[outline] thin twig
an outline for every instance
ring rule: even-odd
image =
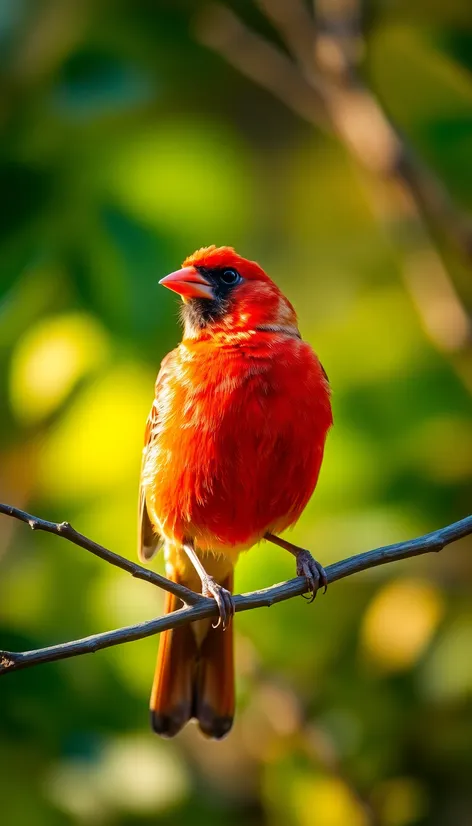
[[[25,652],[0,651],[0,675],[39,664],[72,657],[140,639],[201,619],[218,615],[218,609],[215,601],[190,592],[194,603],[192,607],[188,606],[158,618],[134,625],[69,642]],[[374,567],[431,552],[438,552],[447,545],[472,533],[472,515],[441,529],[437,530],[418,538],[362,553],[326,567],[328,582],[333,582]],[[246,594],[234,596],[236,612],[269,606],[303,594],[308,590],[305,577],[298,577],[286,582]],[[0,512],[52,533],[57,533],[115,565],[134,574],[134,564],[103,548],[80,534],[81,542],[76,542],[76,537],[57,530],[58,525],[37,518],[9,506],[0,505]],[[155,585],[168,589],[169,580],[141,577]],[[96,554],[96,548],[100,548],[100,553]]]
[[[199,42],[221,55],[241,73],[267,90],[280,100],[297,115],[320,128],[331,131],[329,117],[323,98],[314,87],[314,79],[310,77],[310,83],[300,72],[298,67],[280,48],[246,26],[234,12],[220,3],[209,3],[196,21],[196,35]]]
[[[256,3],[278,31],[285,42],[290,52],[296,59],[306,77],[311,80],[314,75],[314,62],[315,28],[314,19],[310,14],[304,0],[260,0],[255,0]]]
[[[129,560],[105,548],[77,531],[67,522],[57,523],[41,519],[10,505],[0,504],[0,514],[5,514],[25,523],[32,529],[54,534],[66,539],[99,557],[105,561],[130,573],[133,577],[146,581],[171,593],[188,605],[195,605],[200,602],[201,597],[191,590]]]

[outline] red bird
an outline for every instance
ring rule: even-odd
[[[200,249],[184,261],[183,267],[159,282],[182,296],[183,341],[162,362],[155,388],[155,398],[147,424],[140,485],[139,556],[145,563],[164,545],[167,577],[216,600],[221,618],[216,628],[206,619],[162,633],[150,705],[153,730],[164,736],[174,736],[190,718],[196,718],[204,735],[220,739],[231,729],[234,713],[234,678],[232,625],[228,625],[235,610],[232,599],[233,572],[239,553],[266,539],[289,550],[296,558],[296,573],[307,577],[307,588],[314,596],[320,582],[326,586],[326,573],[309,553],[276,536],[298,520],[315,488],[321,466],[326,436],[332,422],[329,386],[325,372],[310,345],[301,339],[293,306],[257,263],[246,260],[229,247]],[[179,599],[167,593],[166,612],[179,608]]]

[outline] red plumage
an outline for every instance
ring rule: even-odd
[[[184,336],[180,346],[165,358],[156,385],[156,396],[148,424],[141,482],[141,558],[148,559],[159,542],[165,544],[168,575],[199,591],[200,580],[182,546],[190,543],[209,574],[221,583],[231,574],[239,553],[260,541],[267,534],[277,534],[296,522],[314,491],[321,465],[326,435],[332,421],[328,382],[322,367],[310,345],[300,339],[294,308],[259,266],[239,256],[230,248],[209,248],[198,251],[184,262],[183,269],[162,281],[184,297]],[[231,630],[211,629],[208,622],[195,624],[193,662],[169,697],[168,669],[172,669],[172,657],[160,657],[153,695],[154,725],[162,734],[172,734],[191,716],[201,717],[201,693],[205,691],[200,655],[212,634],[227,635],[229,647]],[[223,736],[232,719],[232,672],[230,684],[221,676],[222,695],[231,695],[231,702],[218,702],[213,679],[210,705],[215,709],[214,720],[206,708],[202,728],[209,736]],[[228,671],[231,658],[214,646],[221,667]],[[178,712],[179,694],[192,698],[185,706],[185,713]],[[169,645],[163,634],[161,652]]]

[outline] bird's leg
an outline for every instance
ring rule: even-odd
[[[326,592],[328,583],[326,571],[320,563],[316,561],[310,552],[295,545],[268,532],[264,537],[271,542],[283,548],[293,554],[296,558],[296,570],[298,576],[304,576],[307,580],[310,591],[312,595],[310,602],[314,600],[320,584],[324,587],[324,592]]]
[[[202,587],[202,595],[208,597],[212,597],[216,600],[219,611],[219,618],[217,624],[212,626],[216,628],[221,624],[224,631],[235,614],[235,605],[231,593],[225,588],[216,582],[214,578],[207,574],[203,566],[201,561],[192,545],[184,543],[183,547],[188,557],[192,563],[201,581]]]

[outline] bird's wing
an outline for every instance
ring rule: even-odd
[[[175,351],[171,351],[162,361],[161,368],[157,377],[155,388],[155,397],[146,424],[141,467],[140,482],[138,502],[138,557],[143,563],[149,562],[163,545],[163,539],[156,531],[149,516],[146,504],[144,481],[144,472],[147,458],[156,438],[159,428],[159,396],[163,391],[167,379],[169,375],[169,367],[173,360]]]

